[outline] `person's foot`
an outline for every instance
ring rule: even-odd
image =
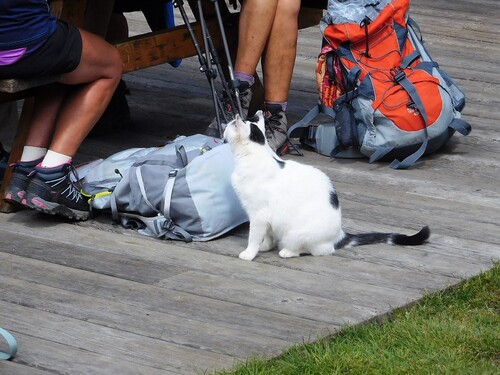
[[[280,156],[286,153],[288,136],[287,135],[287,120],[285,112],[282,109],[281,105],[277,104],[266,104],[265,117],[265,126],[266,136],[269,146]]]
[[[25,200],[26,192],[30,182],[32,173],[33,173],[37,164],[41,163],[43,158],[41,158],[31,161],[20,161],[14,164],[14,168],[12,173],[11,180],[7,188],[4,196],[4,200],[11,204],[25,206],[31,209],[31,205]]]
[[[28,187],[26,197],[27,202],[35,209],[42,212],[53,215],[60,215],[73,220],[88,220],[90,213],[90,208],[87,199],[81,194],[80,190],[70,178],[70,173],[75,173],[72,164],[68,163],[60,166],[49,168],[45,168],[37,166]]]
[[[243,119],[247,117],[250,104],[252,96],[252,91],[250,85],[246,82],[242,81],[239,85],[239,94],[242,113]],[[224,118],[224,116],[220,116],[220,120],[222,125],[223,131],[227,123],[234,119],[233,107],[230,99],[225,92],[220,99],[227,122]],[[222,136],[219,129],[216,118],[214,118],[208,127],[205,132],[206,135],[221,138]],[[233,102],[236,103],[236,101],[233,97]]]

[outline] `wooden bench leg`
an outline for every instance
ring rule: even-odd
[[[17,129],[17,133],[10,153],[9,164],[13,163],[19,160],[26,140],[29,127],[32,118],[34,106],[34,97],[30,97],[25,99]],[[2,199],[5,194],[6,188],[10,182],[12,174],[12,168],[9,167],[6,172],[1,186],[0,187],[0,212],[8,213],[15,211],[15,208]]]

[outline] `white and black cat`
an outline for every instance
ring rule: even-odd
[[[247,248],[238,255],[242,259],[252,261],[259,251],[268,251],[279,245],[280,249],[279,254],[282,258],[296,257],[302,254],[310,253],[315,256],[330,255],[337,249],[367,244],[384,243],[395,245],[421,245],[430,237],[430,229],[426,226],[413,236],[393,233],[376,233],[350,234],[343,231],[341,225],[341,211],[337,194],[330,178],[319,169],[290,160],[285,161],[279,158],[266,143],[263,113],[257,112],[258,121],[243,121],[238,115],[227,127],[224,133],[224,137],[231,147],[235,160],[235,167],[232,177],[232,184],[249,218],[250,228]]]

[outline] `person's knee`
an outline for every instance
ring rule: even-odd
[[[121,56],[118,50],[118,49],[113,46],[110,53],[110,61],[112,74],[114,78],[121,79],[122,73],[122,65],[123,65]]]
[[[283,13],[281,14],[285,14],[289,17],[292,17],[291,20],[297,19],[300,9],[301,0],[279,0],[277,12]]]
[[[121,55],[116,47],[110,44],[105,51],[106,60],[103,66],[107,67],[102,70],[102,74],[101,78],[105,78],[113,85],[117,86],[122,77],[122,73],[123,67]]]

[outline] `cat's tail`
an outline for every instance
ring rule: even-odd
[[[380,243],[386,243],[391,245],[414,246],[423,244],[430,236],[430,230],[428,226],[424,226],[418,233],[410,236],[396,233],[381,233],[375,232],[369,233],[355,234],[345,233],[345,236],[340,241],[335,244],[335,249],[346,248],[357,246]]]

